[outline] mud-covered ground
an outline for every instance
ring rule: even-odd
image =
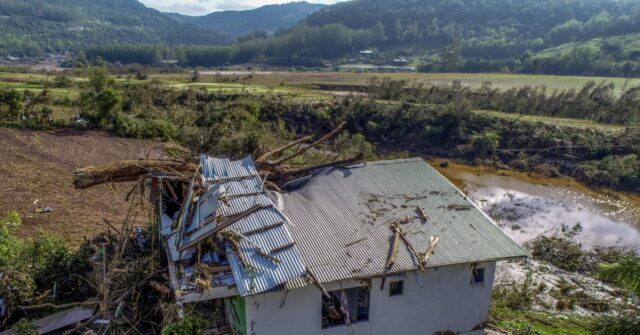
[[[116,225],[125,217],[129,205],[124,198],[131,185],[127,184],[98,186],[87,190],[75,190],[73,184],[74,169],[91,165],[99,165],[122,159],[163,158],[165,143],[148,140],[137,140],[117,138],[102,132],[69,130],[39,131],[8,129],[0,129],[0,215],[4,216],[9,210],[17,210],[23,219],[23,224],[19,231],[20,236],[33,235],[40,229],[53,233],[63,238],[73,245],[77,245],[86,236],[92,236],[107,229],[103,217]],[[48,207],[52,212],[36,213]],[[139,215],[139,220],[146,220],[146,215]]]

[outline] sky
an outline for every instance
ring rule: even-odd
[[[243,10],[257,8],[265,5],[292,2],[293,0],[286,1],[278,0],[139,0],[144,4],[149,7],[166,12],[177,12],[182,14],[195,15],[205,15],[211,12],[227,10]],[[307,0],[308,2],[326,4],[332,4],[345,0]]]

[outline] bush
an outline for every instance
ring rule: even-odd
[[[527,246],[530,250],[532,256],[536,259],[552,264],[557,267],[567,271],[577,271],[581,266],[584,253],[581,249],[580,245],[567,239],[560,237],[549,237],[541,236],[531,241],[527,242]]]
[[[64,240],[44,232],[39,232],[35,238],[20,240],[15,235],[15,230],[22,222],[17,212],[11,211],[6,218],[0,220],[0,296],[4,298],[7,306],[7,321],[15,313],[17,306],[36,303],[34,299],[34,292],[54,291],[54,286],[57,297],[68,297],[77,294],[86,284],[73,274],[84,275],[89,267],[88,261],[91,250],[89,245],[83,245],[77,252],[73,253],[69,250]]]
[[[22,247],[21,241],[16,238],[14,234],[16,229],[22,224],[21,218],[16,211],[10,211],[4,219],[0,219],[0,269],[12,265],[19,254]]]
[[[499,307],[506,308],[517,311],[529,310],[533,304],[536,292],[532,286],[533,284],[533,276],[532,272],[528,272],[523,282],[519,283],[514,282],[510,285],[498,286],[493,291],[492,301],[493,307]]]
[[[193,335],[204,334],[204,331],[207,324],[206,320],[194,315],[190,315],[180,319],[176,320],[162,329],[161,335]]]
[[[637,335],[640,331],[640,316],[636,313],[623,314],[618,316],[603,317],[596,320],[594,323],[592,328],[593,334],[600,335]]]
[[[492,156],[494,152],[499,146],[499,136],[494,132],[482,132],[484,133],[473,135],[472,138],[472,142],[473,154],[477,157],[488,157]]]
[[[66,76],[63,75],[59,75],[54,78],[53,83],[53,87],[62,88],[68,88],[72,87],[74,83],[71,79]]]

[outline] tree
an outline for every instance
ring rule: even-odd
[[[636,296],[640,295],[640,264],[637,257],[626,257],[613,264],[601,264],[598,274],[601,279],[609,281],[632,292]],[[597,321],[594,326],[594,332],[599,335],[631,335],[640,334],[640,316],[636,313],[603,318]]]
[[[440,70],[445,72],[456,71],[464,65],[464,60],[461,55],[461,46],[459,42],[454,42],[454,43],[443,49],[440,55]]]
[[[119,93],[115,88],[115,83],[114,79],[110,77],[107,69],[103,66],[97,66],[89,70],[89,82],[87,86],[81,93],[80,99],[82,110],[82,115],[90,120],[99,127],[106,130],[114,130],[119,121],[119,107],[122,99]]]
[[[0,88],[0,120],[4,120],[8,121],[13,120],[20,121],[20,117],[23,105],[23,95],[18,91],[14,89],[4,88]]]

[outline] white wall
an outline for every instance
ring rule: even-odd
[[[495,262],[480,265],[486,267],[484,284],[471,284],[472,273],[469,265],[460,265],[428,269],[425,273],[417,272],[425,287],[419,286],[413,273],[406,273],[404,288],[404,295],[389,297],[389,283],[391,279],[387,278],[383,292],[380,290],[381,278],[373,278],[370,299],[369,321],[353,324],[351,328],[344,326],[322,329],[321,324],[321,292],[313,286],[309,286],[287,292],[269,293],[246,298],[246,306],[248,335],[298,335],[335,335],[339,334],[360,335],[430,335],[437,331],[451,330],[463,334],[483,334],[482,330],[472,332],[472,328],[488,319],[488,312],[495,269]],[[325,286],[328,291],[359,286],[358,281],[331,282]]]

